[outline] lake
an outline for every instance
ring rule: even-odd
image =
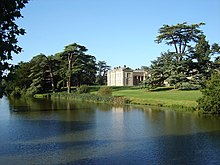
[[[0,101],[0,164],[51,164],[55,165],[62,164],[159,164],[220,164],[220,116],[203,116],[192,113],[186,113],[169,110],[162,110],[158,107],[138,107],[132,106],[116,107],[108,105],[69,101],[62,99],[8,99],[4,96]]]

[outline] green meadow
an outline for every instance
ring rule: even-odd
[[[131,104],[151,105],[160,106],[166,106],[170,107],[174,106],[185,107],[194,107],[198,106],[196,100],[202,96],[202,93],[198,90],[178,90],[174,89],[170,90],[150,91],[146,90],[147,89],[130,88],[126,88],[114,89],[113,87],[113,96],[122,96],[130,100]]]
[[[191,110],[192,108],[194,111],[197,105],[197,101],[201,96],[202,98],[202,94],[200,90],[181,90],[170,88],[163,87],[152,90],[147,90],[146,88],[134,87],[110,87],[112,90],[112,96],[114,96],[115,97],[107,96],[102,96],[98,95],[98,92],[101,86],[89,86],[90,90],[90,94],[78,94],[73,92],[72,94],[68,94],[65,92],[60,92],[52,94],[53,93],[50,94],[54,97],[61,97],[65,98],[67,97],[71,99],[80,100],[91,102],[113,103],[114,102],[119,103],[117,102],[124,103],[143,105],[148,105],[164,107],[171,107],[175,109],[179,108],[182,109],[182,108]],[[39,95],[35,95],[35,97],[45,97],[49,94],[41,95],[43,94],[37,94]]]

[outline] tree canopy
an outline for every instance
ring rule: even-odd
[[[15,23],[16,19],[17,19],[22,17],[21,10],[21,9],[25,7],[29,0],[1,0],[0,7],[0,77],[2,77],[3,71],[10,68],[10,67],[7,61],[12,59],[12,53],[19,54],[22,50],[22,48],[17,44],[18,42],[17,37],[20,35],[24,35],[26,31],[22,28],[18,28],[20,27]]]
[[[153,86],[160,86],[166,83],[170,85],[174,85],[176,87],[181,88],[182,84],[191,84],[191,86],[196,86],[196,88],[203,87],[205,86],[205,81],[210,77],[214,70],[214,68],[218,69],[218,62],[213,63],[212,58],[214,54],[219,53],[219,48],[218,44],[214,43],[213,45],[210,45],[205,36],[202,30],[200,30],[200,26],[205,25],[205,23],[201,23],[188,25],[186,22],[180,24],[174,25],[163,25],[159,30],[159,34],[156,38],[155,42],[160,43],[164,42],[168,45],[174,47],[174,51],[169,50],[153,61],[149,70],[150,75],[147,79],[148,85]]]
[[[81,85],[92,85],[96,83],[103,83],[95,81],[98,79],[97,68],[98,70],[95,56],[87,54],[87,47],[74,43],[68,45],[64,47],[64,51],[57,53],[54,55],[47,56],[42,53],[33,57],[29,62],[21,62],[12,69],[7,76],[5,89],[9,95],[10,94],[17,96],[24,94],[29,95],[33,95],[37,93],[54,92],[59,91],[65,89],[70,93],[71,91],[71,87],[76,87],[77,91]],[[104,75],[107,70],[109,66],[107,65],[105,61],[102,61],[101,73],[100,74],[104,76],[103,81],[106,81]]]
[[[199,37],[203,32],[199,29],[201,27],[199,26],[205,25],[205,23],[201,23],[188,25],[187,22],[183,22],[185,23],[179,23],[175,25],[169,26],[171,25],[163,25],[159,30],[159,35],[157,36],[155,41],[158,43],[165,41],[166,44],[170,46],[174,46],[176,54],[184,54],[187,50],[187,49],[191,48],[192,42],[196,42],[195,43],[198,41]]]

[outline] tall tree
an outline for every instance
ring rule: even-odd
[[[21,95],[21,93],[25,93],[28,87],[29,88],[32,81],[29,77],[29,76],[31,72],[31,67],[29,62],[21,62],[17,65],[13,66],[14,67],[10,69],[10,71],[4,79],[4,83],[5,89],[4,93],[6,93],[8,95],[10,95],[13,91],[16,96]],[[15,92],[16,91],[18,92]]]
[[[95,83],[96,73],[97,70],[96,65],[96,58],[94,56],[85,54],[81,56],[77,63],[74,64],[73,67],[80,68],[77,72],[74,73],[75,77],[75,83],[77,87],[78,87],[83,84],[90,85]]]
[[[45,88],[46,88],[47,81],[45,81],[45,76],[46,78],[47,73],[46,71],[48,70],[47,63],[46,59],[44,54],[40,54],[38,55],[33,57],[30,62],[30,66],[31,66],[30,70],[31,72],[29,76],[29,80],[30,78],[32,82],[30,86],[27,91],[28,94],[31,95],[41,92],[45,92]]]
[[[87,50],[87,48],[83,46],[79,45],[75,43],[74,43],[72,44],[71,44],[67,46],[66,45],[63,54],[62,52],[62,57],[67,60],[67,70],[66,74],[67,78],[67,93],[70,93],[71,91],[71,78],[73,73],[75,72],[75,73],[79,71],[80,70],[80,66],[74,67],[72,66],[76,64],[78,64],[76,63],[80,61],[80,57],[85,54],[85,53]]]
[[[206,80],[210,77],[213,67],[213,63],[211,60],[211,56],[220,50],[218,44],[213,44],[212,48],[206,40],[206,36],[204,35],[202,30],[200,30],[200,26],[205,25],[205,23],[201,23],[188,25],[186,22],[170,26],[168,25],[163,25],[159,30],[159,35],[157,36],[155,41],[158,43],[165,41],[165,44],[169,45],[174,47],[174,51],[172,57],[172,67],[170,76],[168,78],[169,81],[174,83],[174,85],[177,83],[187,82],[203,86],[205,80]],[[161,61],[163,65],[167,65],[167,63],[162,61],[162,55],[158,60]],[[160,70],[162,68],[155,67]],[[154,67],[157,65],[153,65]]]
[[[15,23],[16,19],[21,18],[22,16],[21,12],[20,12],[22,8],[24,8],[26,4],[30,0],[1,0],[0,5],[0,80],[1,82],[2,75],[5,69],[10,69],[10,67],[7,61],[12,59],[12,53],[19,54],[22,50],[22,48],[16,44],[18,43],[17,37],[20,35],[24,35],[26,31],[22,28],[18,28],[20,27]]]
[[[217,56],[215,59],[214,64],[214,68],[215,70],[220,71],[220,56]],[[213,54],[220,54],[220,46],[216,43],[215,42],[212,46],[212,51],[216,53]]]
[[[149,73],[148,77],[146,81],[146,83],[152,87],[163,86],[165,80],[167,80],[172,74],[176,67],[176,63],[174,57],[175,57],[174,54],[176,54],[171,52],[167,51],[169,52],[162,53],[160,57],[159,57],[155,60],[150,63],[152,63],[148,71]]]
[[[49,76],[47,76],[47,78],[50,82],[51,84],[51,88],[53,92],[55,92],[56,86],[55,78],[57,74],[58,70],[57,72],[57,68],[60,63],[55,57],[55,56],[52,55],[47,57],[47,56],[42,54],[44,63],[45,67],[46,65],[46,70],[49,74]]]
[[[97,75],[96,82],[100,85],[106,84],[107,75],[107,71],[110,70],[111,67],[107,65],[105,61],[98,61],[97,66]]]
[[[197,43],[195,46],[195,47],[191,52],[190,58],[191,62],[191,71],[192,75],[191,75],[193,79],[192,80],[196,81],[196,83],[203,86],[205,82],[211,75],[212,70],[213,66],[213,62],[211,60],[211,56],[213,55],[210,44],[206,40],[206,36],[204,35],[200,35]]]
[[[201,23],[188,25],[185,21],[184,23],[179,24],[170,26],[171,25],[163,25],[159,30],[159,35],[157,36],[155,41],[158,43],[165,41],[165,45],[166,44],[170,46],[174,46],[176,55],[176,58],[178,62],[182,60],[183,60],[183,56],[187,55],[186,52],[192,48],[192,42],[196,43],[198,41],[199,37],[203,32],[199,29],[201,27],[199,26],[205,25],[205,23]]]

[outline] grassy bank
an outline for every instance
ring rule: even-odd
[[[130,100],[131,104],[153,105],[157,106],[176,107],[195,107],[198,105],[197,104],[196,100],[203,95],[201,93],[199,90],[184,91],[178,90],[172,89],[174,90],[158,91],[148,91],[144,89],[131,89],[133,88],[129,89],[114,90],[113,93],[114,96],[122,96]]]
[[[54,97],[66,98],[75,100],[93,102],[103,103],[114,104],[131,104],[148,105],[166,107],[171,107],[176,109],[178,108],[193,109],[197,106],[197,102],[198,98],[202,96],[201,92],[198,90],[190,90],[188,91],[172,89],[164,90],[159,90],[149,91],[145,89],[142,89],[138,87],[112,87],[112,95],[114,96],[103,96],[97,95],[97,91],[99,90],[99,87],[95,86],[97,87],[90,87],[91,89],[91,94],[74,94],[76,93],[69,94],[65,93],[67,92],[54,93],[49,95],[49,96]],[[37,97],[48,97],[48,94],[44,95],[37,95]]]

